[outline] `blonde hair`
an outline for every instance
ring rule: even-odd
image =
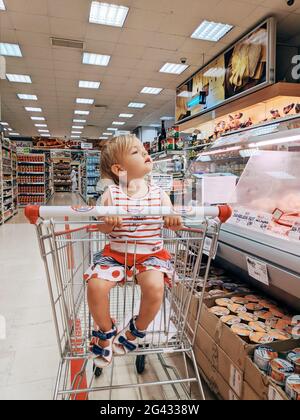
[[[106,142],[102,150],[101,155],[101,174],[102,178],[108,178],[113,180],[115,184],[119,184],[119,180],[118,176],[113,173],[111,169],[114,164],[120,163],[120,157],[127,153],[135,145],[136,141],[141,141],[134,135],[122,135],[113,138],[112,140]]]

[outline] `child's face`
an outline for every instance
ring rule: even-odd
[[[143,146],[141,142],[135,141],[134,143],[127,153],[123,156],[121,160],[121,164],[122,168],[126,171],[129,178],[134,179],[144,178],[143,177],[151,172],[153,168],[153,163],[151,158],[148,153]]]

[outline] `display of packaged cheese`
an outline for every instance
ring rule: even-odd
[[[292,375],[294,373],[294,369],[292,365],[292,364],[287,361],[286,360],[277,358],[277,359],[272,360],[270,363],[269,372],[269,376],[271,377],[274,382],[280,386],[285,386],[286,381],[288,377]]]
[[[274,338],[267,333],[263,332],[252,332],[254,333],[250,334],[250,340],[252,343],[259,344],[269,344],[273,342],[274,340]]]
[[[219,298],[221,299],[216,299],[215,303],[216,303],[217,306],[228,307],[228,305],[232,304],[232,303],[231,299],[225,298]]]
[[[265,321],[271,318],[274,318],[274,316],[271,312],[267,311],[255,311],[254,314],[256,316],[261,320]]]
[[[246,307],[238,304],[232,304],[232,303],[228,305],[228,310],[229,308],[230,312],[238,314],[241,312],[247,312],[247,311]]]
[[[241,318],[237,316],[232,315],[229,315],[221,317],[221,321],[229,326],[235,325],[236,324],[240,324],[241,322]]]
[[[260,311],[263,309],[263,306],[258,303],[249,303],[245,305],[246,309],[251,312]]]
[[[251,321],[250,323],[249,321],[249,325],[254,331],[259,332],[267,333],[270,330],[269,327],[266,326],[266,324],[260,321],[256,321],[256,322]]]
[[[240,311],[239,316],[243,322],[247,322],[247,323],[251,322],[255,322],[258,321],[258,317],[255,315],[251,313],[245,312],[246,313],[241,312]]]
[[[278,358],[278,353],[275,351],[270,347],[265,346],[261,346],[254,350],[254,362],[259,368],[265,372],[268,372],[269,368],[270,361],[274,359]]]
[[[298,374],[297,374],[289,376],[286,380],[286,384],[285,389],[287,395],[293,400],[300,401],[300,375]]]
[[[249,303],[259,303],[259,302],[261,298],[258,296],[252,295],[248,295],[244,297],[248,300]]]
[[[283,341],[288,340],[292,338],[291,335],[284,331],[275,329],[269,331],[269,335],[270,335],[275,339],[273,340]]]
[[[285,314],[282,311],[282,310],[275,308],[271,308],[270,311],[273,315],[274,316],[278,318],[284,318]]]
[[[229,309],[219,306],[215,306],[209,309],[209,311],[215,315],[219,317],[225,316],[230,314],[230,313]]]
[[[253,329],[248,325],[244,324],[240,323],[242,324],[236,324],[232,326],[231,327],[232,331],[237,335],[243,337],[249,337],[252,332],[253,334]]]
[[[231,299],[232,303],[236,304],[245,305],[249,302],[248,301],[246,298],[240,297],[232,297]]]

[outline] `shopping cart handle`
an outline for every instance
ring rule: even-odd
[[[202,220],[207,217],[216,218],[218,217],[221,222],[224,223],[232,216],[232,210],[230,206],[226,205],[203,207],[183,207],[177,208],[163,207],[146,207],[140,206],[129,209],[121,206],[117,207],[105,206],[90,207],[86,206],[79,207],[63,206],[42,206],[30,205],[25,208],[25,215],[31,224],[36,224],[39,218],[48,219],[59,217],[69,217],[71,221],[74,218],[81,218],[113,216],[128,217],[140,217],[159,216],[163,217],[176,215],[190,217]]]

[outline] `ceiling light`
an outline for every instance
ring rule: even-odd
[[[111,57],[109,55],[105,55],[90,53],[83,53],[83,64],[95,65],[100,66],[108,66],[109,62]]]
[[[11,74],[6,74],[7,79],[11,82],[22,83],[32,83],[31,77],[27,75]]]
[[[116,131],[119,129],[115,128],[107,128],[108,131]]]
[[[95,89],[99,89],[100,85],[100,82],[86,81],[79,81],[79,88]]]
[[[50,137],[50,134],[41,134],[41,137]]]
[[[161,88],[145,87],[141,90],[141,93],[146,94],[158,95],[163,89]]]
[[[82,136],[76,135],[71,135],[71,138],[76,139],[78,139]]]
[[[77,115],[89,115],[90,113],[89,111],[77,110],[76,110],[73,112]]]
[[[25,107],[25,110],[29,112],[42,112],[42,108],[29,107]]]
[[[162,126],[159,124],[151,124],[148,126],[156,128],[160,128]]]
[[[43,133],[49,133],[49,130],[45,130],[41,129],[39,130],[38,131],[38,132]]]
[[[8,134],[11,136],[20,136],[20,134],[18,133],[13,133],[15,132]]]
[[[11,131],[9,132],[13,131],[11,128],[7,128],[4,130],[9,131]]]
[[[37,101],[38,99],[36,95],[19,94],[18,95],[17,93],[18,98],[22,100],[28,100]]]
[[[114,125],[122,126],[125,125],[125,122],[121,122],[115,121],[111,123]]]
[[[36,127],[42,128],[46,128],[47,126],[47,124],[35,124]]]
[[[131,118],[135,115],[133,114],[121,114],[120,113],[119,118]]]
[[[108,137],[100,136],[102,137],[99,137],[100,140],[108,140]]]
[[[225,76],[226,70],[222,68],[211,68],[202,75],[206,77],[217,78]]]
[[[43,117],[31,117],[31,120],[36,121],[45,121],[45,118]]]
[[[86,120],[80,119],[73,119],[73,122],[76,123],[86,123]]]
[[[2,43],[0,43],[0,55],[6,56],[17,57],[22,57],[22,53],[18,44]]]
[[[72,131],[71,134],[82,134],[82,131]]]
[[[77,98],[76,101],[76,103],[81,104],[88,104],[90,105],[94,103],[94,99],[93,99]]]
[[[103,132],[103,136],[109,136],[113,135],[113,133],[109,133],[105,132],[104,134]]]
[[[194,32],[191,36],[191,38],[209,41],[217,42],[227,34],[233,27],[232,25],[207,21],[203,21],[200,25]]]
[[[1,125],[3,126],[7,126],[10,125],[6,122],[0,122]]]
[[[84,126],[72,126],[72,129],[84,129]]]
[[[125,21],[129,10],[129,8],[124,6],[93,1],[91,7],[89,21],[91,23],[106,25],[111,26],[123,27]]]
[[[159,119],[164,120],[165,120],[169,121],[175,119],[175,117],[169,116],[164,116]]]
[[[184,72],[189,66],[188,65],[171,63],[166,63],[160,70],[160,72],[165,73],[176,74],[180,74]]]
[[[128,107],[133,108],[143,108],[147,105],[144,103],[138,103],[133,102],[129,103]]]
[[[0,0],[0,10],[6,10],[5,5],[3,0]]]

